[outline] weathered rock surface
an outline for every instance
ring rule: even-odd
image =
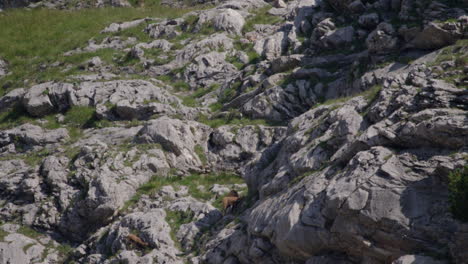
[[[56,144],[64,141],[69,138],[67,129],[62,128],[54,130],[45,130],[38,126],[30,124],[24,124],[24,125],[8,130],[0,131],[0,147],[6,147],[11,144],[15,148],[20,150],[34,148],[34,146],[45,146],[51,144]]]
[[[237,34],[241,34],[242,29],[245,23],[243,16],[236,11],[232,9],[226,9],[218,14],[218,15],[214,17],[213,22],[215,29],[225,31],[231,33]]]
[[[78,63],[51,62],[40,66],[39,70],[53,68],[74,73],[63,80],[30,85],[25,79],[23,89],[6,81],[0,90],[0,263],[214,263],[219,264],[270,263],[312,264],[335,263],[465,263],[467,258],[468,224],[454,218],[450,210],[449,174],[466,166],[468,151],[467,32],[466,6],[447,1],[368,1],[302,0],[265,2],[261,0],[207,1],[195,2],[215,5],[187,13],[180,18],[146,18],[111,24],[102,30],[102,35],[63,55],[83,54],[86,59]],[[29,7],[78,8],[94,6],[127,6],[127,1],[66,2],[62,0],[46,0]],[[80,107],[94,114],[90,121],[78,126],[70,122],[69,109]],[[223,208],[222,198],[233,190],[239,192],[240,198],[231,208]],[[0,78],[7,80],[11,67],[0,59]],[[112,60],[95,53],[102,49],[116,50]],[[179,8],[188,5],[179,1],[163,1]],[[141,239],[140,245],[127,238],[131,234]],[[134,37],[127,37],[140,27],[145,29]],[[64,253],[67,243],[74,249],[69,253]],[[10,1],[2,6],[26,4]]]
[[[137,141],[145,143],[156,143],[161,144],[164,149],[168,151],[166,154],[169,164],[183,171],[188,169],[197,170],[204,166],[202,159],[195,150],[199,149],[203,152],[205,152],[207,148],[207,144],[208,136],[211,130],[208,126],[192,121],[183,121],[176,119],[171,119],[167,117],[161,117],[146,124],[139,132],[137,136]]]

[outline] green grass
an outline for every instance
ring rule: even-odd
[[[209,192],[209,188],[216,183],[219,184],[237,184],[244,183],[243,179],[239,175],[228,172],[218,172],[220,173],[200,174],[195,173],[185,177],[170,175],[166,177],[158,175],[153,176],[148,182],[139,187],[136,194],[128,201],[125,204],[121,210],[125,211],[137,202],[142,195],[150,195],[158,192],[163,186],[170,185],[177,189],[180,186],[187,186],[189,189],[189,194],[194,198],[206,201],[212,198],[215,195]],[[206,190],[200,190],[197,186],[204,186]]]
[[[451,211],[454,217],[464,222],[468,222],[468,165],[465,165],[465,167],[457,170],[449,174],[449,186],[450,196],[449,198]]]
[[[5,238],[5,237],[9,235],[10,234],[2,229],[0,229],[0,242],[3,242]]]
[[[23,247],[23,252],[26,253],[28,249],[35,245],[35,243],[30,243],[26,245]]]
[[[65,113],[65,123],[71,126],[80,128],[83,127],[92,120],[95,116],[95,111],[96,111],[94,107],[82,106],[75,106],[71,108]]]
[[[0,129],[9,129],[20,125],[26,123],[33,123],[35,119],[33,117],[29,116],[25,109],[18,105],[9,110],[4,112],[0,112]]]
[[[243,32],[246,33],[254,30],[254,25],[259,24],[265,24],[270,25],[278,23],[284,21],[282,17],[270,15],[268,12],[271,8],[271,6],[267,5],[267,6],[260,8],[256,10],[252,10],[253,16],[247,19],[245,24],[243,28]]]
[[[219,88],[219,84],[214,84],[206,88],[200,88],[190,95],[188,96],[184,96],[182,99],[184,105],[191,107],[198,107],[199,105],[198,101],[196,100],[215,90]]]
[[[256,63],[260,61],[261,57],[253,48],[254,48],[254,43],[244,43],[240,41],[240,38],[237,38],[234,44],[235,49],[242,51],[243,51],[248,55],[249,59],[249,60],[248,64],[252,64]]]
[[[64,243],[56,247],[56,249],[61,257],[63,258],[67,258],[72,252],[73,251],[73,247],[71,245]]]
[[[203,146],[197,145],[196,145],[194,149],[195,152],[201,161],[203,165],[206,165],[208,160],[207,159],[207,158],[202,147]]]
[[[166,210],[166,220],[169,225],[170,225],[171,229],[171,230],[170,234],[172,239],[176,244],[177,248],[181,248],[181,247],[177,238],[176,239],[176,235],[179,230],[181,226],[181,225],[189,223],[193,221],[194,215],[193,211],[190,210],[186,211],[174,211]]]
[[[0,94],[12,88],[25,86],[25,79],[29,80],[27,86],[49,80],[63,77],[63,73],[54,68],[39,69],[39,65],[52,63],[57,61],[66,62],[70,60],[78,61],[90,55],[82,55],[72,58],[63,57],[64,52],[84,46],[89,39],[99,36],[99,32],[112,22],[120,22],[147,17],[177,17],[194,9],[173,8],[161,5],[156,1],[150,1],[152,4],[143,8],[109,8],[85,9],[72,11],[45,9],[35,9],[31,10],[21,9],[11,9],[0,13],[0,56],[8,61],[10,70],[12,74],[0,79]],[[135,36],[143,40],[148,40],[140,31],[141,27],[124,31],[123,36]],[[7,89],[1,87],[8,87]]]
[[[457,84],[456,80],[464,78],[463,72],[464,68],[468,65],[468,57],[467,50],[468,42],[467,38],[462,40],[459,40],[453,45],[447,47],[442,50],[434,62],[430,63],[429,66],[435,66],[439,65],[443,62],[448,61],[454,61],[454,66],[439,72],[438,73],[442,75],[442,79],[462,89],[468,89],[468,86]],[[458,71],[462,74],[447,75],[447,73],[452,71]]]
[[[36,239],[40,237],[42,234],[28,226],[24,226],[24,225],[20,227],[17,232],[30,238]]]

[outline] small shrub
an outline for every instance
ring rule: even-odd
[[[203,165],[206,165],[207,163],[207,158],[202,147],[200,145],[196,145],[194,151],[195,149],[195,152],[201,161]]]
[[[450,208],[452,213],[454,217],[462,221],[468,222],[468,164],[463,168],[455,171],[449,174],[449,184],[450,198],[449,196],[450,204]]]

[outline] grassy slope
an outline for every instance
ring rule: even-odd
[[[25,9],[8,10],[0,14],[0,58],[6,59],[9,63],[9,69],[13,74],[0,79],[0,96],[8,90],[15,87],[29,86],[42,81],[52,80],[61,76],[60,67],[45,69],[40,69],[40,65],[44,63],[52,63],[57,61],[66,62],[75,62],[83,60],[83,56],[74,56],[66,58],[62,54],[67,51],[85,45],[89,39],[97,36],[104,27],[113,22],[119,22],[148,17],[177,17],[191,10],[176,9],[156,4],[141,8],[112,8],[90,9],[71,11],[40,9],[29,10]]]

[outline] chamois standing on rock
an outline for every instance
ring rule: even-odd
[[[222,199],[223,207],[223,214],[225,215],[229,208],[230,210],[234,209],[234,208],[237,204],[241,198],[239,196],[238,192],[234,190],[232,190]]]
[[[143,248],[145,248],[149,246],[149,244],[145,242],[140,238],[137,236],[133,234],[129,234],[126,238],[131,242]]]

